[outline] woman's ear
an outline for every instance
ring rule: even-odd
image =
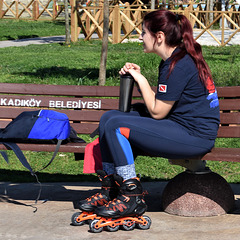
[[[156,35],[157,39],[157,43],[163,43],[161,42],[165,41],[165,34],[161,31],[159,31],[159,33],[158,31]]]

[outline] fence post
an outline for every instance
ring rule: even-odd
[[[78,40],[78,28],[77,13],[76,0],[70,0],[71,10],[71,41],[73,42],[77,42]]]
[[[57,7],[56,0],[53,0],[53,7],[52,5],[53,9],[53,18],[55,21],[57,14]]]
[[[113,43],[116,44],[114,43],[119,43],[120,41],[121,24],[120,19],[120,10],[119,5],[115,5],[117,6],[114,6],[113,15],[113,24],[112,31]]]
[[[38,0],[35,0],[33,3],[33,10],[32,8],[33,14],[33,20],[37,20],[39,16],[39,4]]]
[[[18,19],[19,19],[19,9],[18,2],[19,4],[18,0],[15,1],[16,14],[15,18]]]
[[[222,17],[222,28],[221,41],[221,46],[223,46],[224,42],[224,31],[225,25],[224,27],[225,18],[224,13],[221,13]]]
[[[125,14],[130,20],[131,18],[130,10],[130,6],[129,2],[126,2],[125,5],[126,5]],[[130,24],[126,19],[124,24],[125,26],[126,33],[130,32]]]
[[[90,32],[91,25],[89,16],[86,16],[86,22],[85,20],[86,30],[87,34],[91,33]]]
[[[187,17],[187,18],[190,22],[190,17],[189,6],[185,8],[184,11],[184,16]]]
[[[4,14],[3,7],[3,0],[0,0],[0,18],[3,18],[3,12]]]
[[[104,24],[103,19],[104,21],[104,2],[102,1],[100,1],[99,4],[100,9],[98,10],[100,11],[99,14],[98,22],[99,22],[99,26],[103,29]],[[100,32],[99,30],[98,34],[100,39],[104,38],[103,37],[103,32]],[[103,23],[100,24],[100,22],[101,22]]]

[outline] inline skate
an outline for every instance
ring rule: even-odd
[[[105,228],[109,231],[113,232],[118,230],[121,226],[126,231],[133,230],[136,226],[142,229],[149,229],[151,224],[151,219],[147,216],[143,216],[143,215],[147,209],[147,206],[143,198],[144,194],[141,184],[138,178],[131,179],[124,181],[122,177],[114,174],[115,181],[119,188],[119,193],[117,197],[113,200],[102,206],[96,208],[94,213],[98,216],[89,224],[90,231],[96,233],[101,232]]]
[[[82,200],[74,204],[74,207],[79,209],[83,212],[77,212],[72,215],[72,224],[76,226],[78,226],[82,225],[86,222],[90,222],[95,219],[98,218],[95,213],[95,209],[100,206],[107,204],[110,200],[112,200],[117,196],[117,192],[118,190],[112,175],[108,175],[102,170],[97,170],[98,177],[102,184],[100,192],[99,192],[88,198],[84,200]]]

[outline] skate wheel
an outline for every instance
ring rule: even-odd
[[[107,227],[106,225],[106,229],[110,232],[113,232],[118,231],[120,226],[119,225],[115,226],[114,227],[114,223],[112,226],[108,225]]]
[[[137,227],[143,230],[146,230],[150,228],[151,224],[151,219],[147,216],[143,216],[143,218],[148,222],[145,224],[137,224]]]
[[[98,227],[96,226],[99,221],[97,218],[96,220],[94,220],[90,223],[89,227],[91,232],[96,233],[98,233],[102,232],[103,228],[103,227],[96,228]]]
[[[80,226],[84,224],[84,221],[79,221],[78,218],[79,217],[81,213],[79,212],[77,212],[73,214],[71,220],[72,221],[72,225],[76,226]]]
[[[135,223],[134,221],[130,220],[125,220],[123,225],[122,226],[123,229],[127,231],[130,231],[134,229],[136,224]]]

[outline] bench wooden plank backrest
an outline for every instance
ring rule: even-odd
[[[218,133],[218,138],[240,138],[240,86],[234,86],[232,87],[221,87],[217,88],[219,100],[220,108],[220,125]],[[240,148],[229,148],[227,145],[226,148],[213,148],[211,152],[205,155],[202,159],[204,160],[219,161],[223,161],[240,162]]]
[[[240,136],[240,86],[235,86],[233,87],[221,87],[217,88],[219,98],[220,110],[220,127],[218,133],[218,137],[228,138],[226,137],[235,138],[239,138]]]
[[[16,117],[23,111],[28,111],[45,108],[63,112],[67,114],[74,129],[80,134],[90,134],[97,128],[99,120],[104,112],[113,109],[118,109],[119,86],[75,86],[26,84],[0,83],[0,128],[4,128],[10,121]],[[218,133],[218,137],[240,138],[240,86],[232,87],[217,87],[220,105],[220,119],[221,123]],[[236,161],[240,162],[240,149],[214,148],[212,152],[205,155],[203,159],[207,160],[226,161]],[[41,151],[54,151],[54,145],[38,144],[18,144],[22,150]],[[79,144],[72,143],[61,146],[60,151],[65,152],[73,152],[84,153],[86,144]],[[134,90],[132,103],[142,101],[136,88]],[[4,145],[0,145],[0,149],[5,149]],[[152,88],[156,92],[156,86]]]
[[[21,84],[0,83],[0,128],[4,128],[8,123],[23,111],[27,111],[46,108],[56,110],[67,114],[72,125],[78,134],[89,134],[96,128],[101,117],[104,112],[111,109],[118,109],[118,101],[117,97],[119,96],[119,87],[83,86],[65,86],[61,85],[57,86],[51,85]],[[104,97],[115,97],[115,99],[103,98]]]
[[[26,84],[0,83],[0,128],[4,127],[19,114],[23,111],[27,111],[45,108],[54,109],[67,114],[73,126],[78,133],[83,134],[89,134],[96,128],[103,113],[111,109],[118,109],[119,86],[84,86],[62,85],[48,85]],[[221,123],[218,134],[218,137],[240,137],[240,86],[236,86],[232,87],[218,87],[217,89],[219,97],[221,114]],[[134,89],[133,98],[138,98],[141,96],[136,89]],[[142,101],[140,100],[133,100],[133,102]],[[156,91],[156,87],[152,88]]]
[[[99,121],[104,112],[113,109],[118,109],[119,99],[118,101],[119,91],[119,86],[84,86],[62,85],[47,85],[0,83],[0,128],[4,128],[8,123],[23,111],[32,111],[45,108],[49,109],[53,109],[64,113],[68,116],[72,126],[80,134],[91,134],[97,127]],[[132,96],[137,97],[141,96],[135,88]]]

